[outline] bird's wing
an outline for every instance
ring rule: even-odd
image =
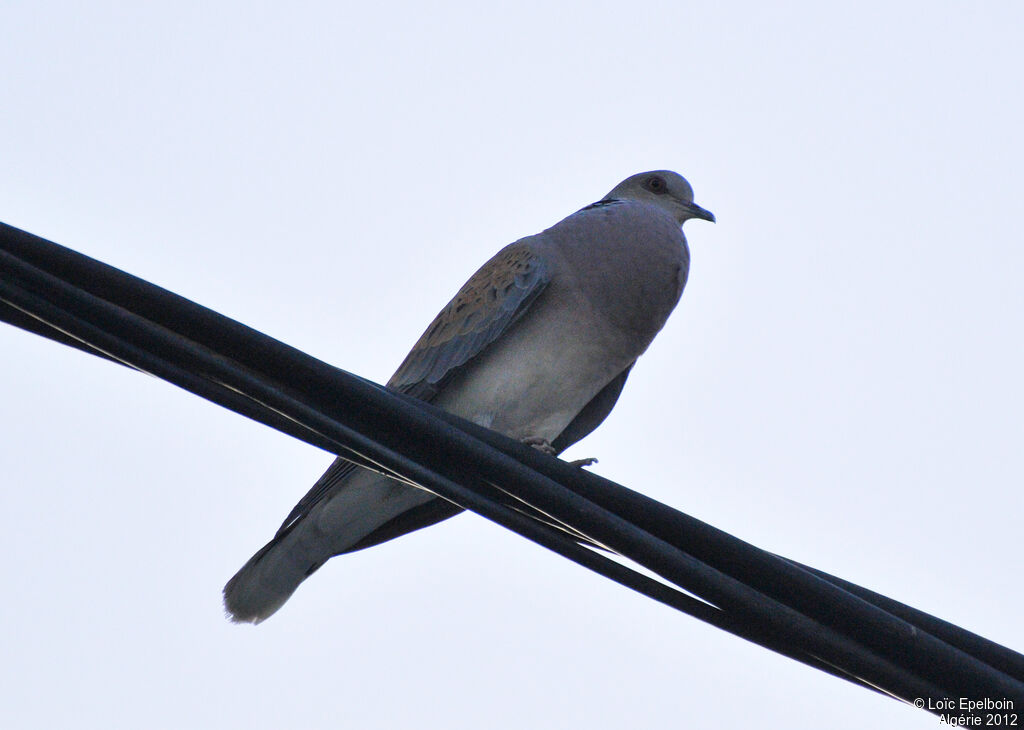
[[[427,328],[388,383],[392,387],[424,400],[431,400],[453,372],[479,354],[490,344],[501,337],[528,309],[550,280],[550,271],[544,260],[523,240],[507,246],[477,271]]]
[[[586,404],[573,420],[551,443],[552,447],[559,453],[591,433],[607,418],[620,396],[633,364],[631,364],[614,378]]]
[[[550,271],[544,260],[523,240],[507,246],[481,267],[431,323],[389,382],[389,386],[422,400],[431,401],[450,376],[510,329],[524,314],[550,281]],[[278,530],[277,537],[281,537],[296,522],[306,515],[320,501],[340,486],[355,467],[352,463],[338,458],[291,511]]]

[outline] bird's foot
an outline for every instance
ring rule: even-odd
[[[546,454],[553,456],[557,456],[557,452],[548,440],[538,437],[527,437],[520,440],[524,444],[530,446]],[[599,462],[597,458],[589,457],[568,462],[570,465],[582,468]]]
[[[540,437],[526,437],[520,440],[524,444],[532,447],[546,454],[553,456],[557,456],[557,452],[548,440]]]

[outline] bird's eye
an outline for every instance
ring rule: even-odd
[[[652,192],[656,194],[664,194],[667,190],[667,185],[664,179],[659,176],[653,176],[647,180],[647,184],[646,187]]]

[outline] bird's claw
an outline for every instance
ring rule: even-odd
[[[548,440],[538,437],[527,437],[520,440],[524,444],[530,446],[546,454],[556,457],[558,453]],[[567,462],[571,465],[580,468],[592,465],[598,462],[597,458],[590,457]]]
[[[540,437],[527,437],[520,440],[524,444],[530,446],[546,454],[553,456],[557,456],[557,452],[548,440]]]

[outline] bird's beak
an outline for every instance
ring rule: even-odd
[[[689,203],[684,203],[683,206],[684,210],[688,213],[688,218],[695,218],[704,220],[715,223],[716,219],[713,213],[691,202]]]

